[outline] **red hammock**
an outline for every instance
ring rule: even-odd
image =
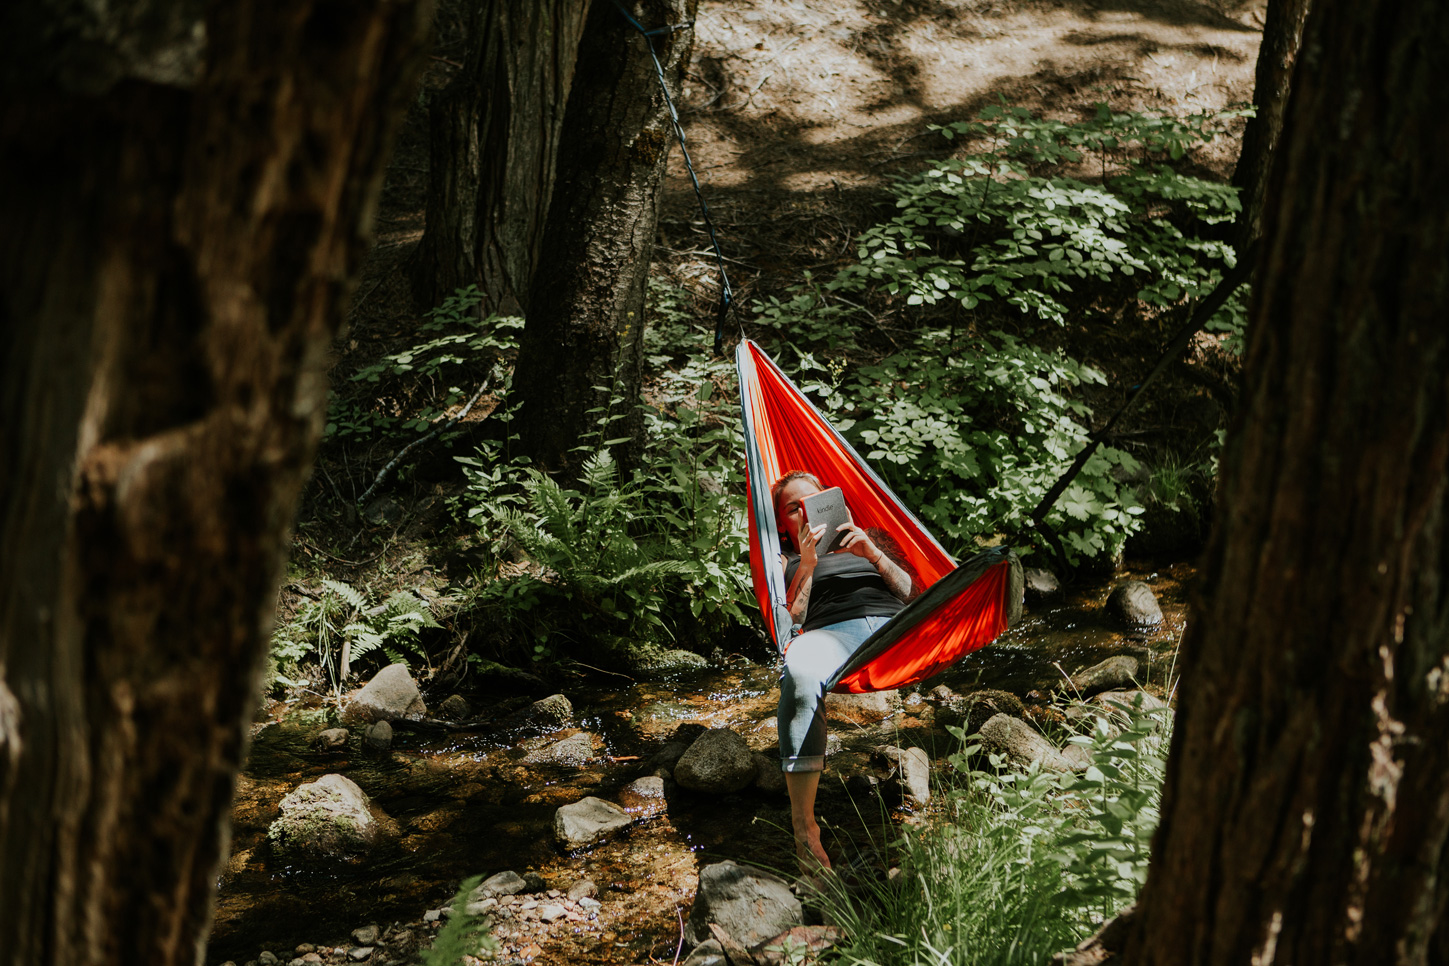
[[[893,536],[926,590],[866,641],[831,683],[831,690],[856,693],[894,689],[928,678],[995,639],[1019,617],[1022,597],[1021,565],[1013,551],[996,547],[973,556],[959,567],[849,444],[755,343],[745,340],[736,353],[746,445],[751,562],[754,589],[769,636],[782,653],[792,636],[792,620],[785,605],[786,587],[769,487],[784,474],[797,469],[812,472],[826,485],[842,488],[854,521],[862,527],[879,527]]]

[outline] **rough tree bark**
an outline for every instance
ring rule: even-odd
[[[673,133],[652,59],[641,35],[631,27],[612,3],[594,3],[584,33],[560,146],[557,180],[514,378],[514,391],[523,403],[517,425],[522,449],[549,470],[573,469],[579,456],[569,451],[598,426],[597,407],[609,408],[611,396],[622,397],[625,419],[612,425],[608,435],[638,438],[642,428],[636,409],[641,381],[645,288],[657,224],[662,180]],[[677,101],[693,42],[693,30],[686,29],[652,38],[672,94]],[[693,21],[698,0],[648,0],[630,9],[647,29]]]
[[[1239,189],[1243,210],[1236,223],[1236,249],[1241,252],[1261,233],[1261,217],[1271,165],[1281,134],[1295,62],[1301,47],[1303,27],[1312,0],[1268,0],[1262,39],[1256,66],[1254,97],[1256,113],[1244,130],[1240,156],[1231,183]]]
[[[411,275],[417,303],[431,308],[458,289],[477,283],[483,293],[483,313],[526,314],[529,285],[539,254],[545,218],[550,205],[560,133],[589,0],[502,0],[475,5],[469,29],[469,51],[459,76],[430,103],[430,175],[425,229]]]
[[[1315,0],[1269,195],[1264,253],[1252,313],[1244,404],[1224,455],[1220,522],[1204,564],[1201,593],[1182,647],[1182,697],[1151,868],[1124,960],[1128,964],[1443,964],[1449,951],[1449,582],[1449,193],[1449,89],[1438,68],[1449,41],[1449,7],[1440,0]]]
[[[415,0],[270,0],[202,3],[144,0],[112,7],[61,2],[11,5],[0,11],[0,264],[0,833],[0,964],[194,964],[208,927],[234,786],[253,709],[291,521],[324,418],[326,357],[359,255],[366,244],[383,166],[422,59],[430,10]]]

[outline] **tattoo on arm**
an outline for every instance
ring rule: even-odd
[[[813,586],[813,570],[807,574],[803,568],[798,568],[787,592],[787,608],[796,624],[802,624],[807,611],[811,590]]]
[[[887,555],[883,553],[877,563],[877,568],[891,594],[904,602],[912,596],[912,578]]]

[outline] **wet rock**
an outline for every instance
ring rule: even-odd
[[[1023,574],[1024,580],[1025,599],[1027,603],[1039,603],[1059,596],[1061,592],[1061,586],[1056,576],[1051,572],[1043,568],[1030,567],[1025,569]]]
[[[1098,694],[1091,699],[1090,703],[1110,711],[1123,712],[1153,712],[1170,708],[1165,702],[1148,692],[1139,690],[1115,690]]]
[[[1105,606],[1106,613],[1111,617],[1132,627],[1149,626],[1159,624],[1163,621],[1163,614],[1152,590],[1146,583],[1139,581],[1129,581],[1115,587],[1108,596]]]
[[[642,812],[654,815],[666,807],[666,792],[664,780],[656,776],[646,776],[637,779],[619,791],[617,798],[620,805],[631,812]]]
[[[358,946],[375,946],[380,938],[380,930],[378,926],[374,924],[370,924],[351,931],[351,937]]]
[[[566,894],[569,901],[578,902],[583,899],[597,896],[598,888],[595,882],[589,879],[582,879],[571,885]]]
[[[395,829],[374,815],[368,796],[351,780],[342,775],[330,774],[298,787],[281,800],[279,816],[267,831],[273,850],[282,856],[312,859],[330,859],[354,856],[367,851]]]
[[[682,787],[701,792],[715,794],[725,794],[739,791],[750,785],[756,779],[756,765],[750,749],[744,738],[728,728],[709,729],[695,741],[680,759],[674,768],[674,780]]]
[[[573,708],[570,701],[563,694],[555,694],[534,702],[513,715],[516,720],[544,727],[556,727],[564,725],[573,719]]]
[[[263,950],[258,954],[257,961],[260,966],[275,966],[280,962],[275,954],[267,950]]]
[[[758,790],[769,795],[783,795],[787,793],[787,788],[784,775],[779,758],[754,751],[753,756],[756,764],[756,774],[753,786]]]
[[[827,693],[824,705],[828,719],[856,724],[874,724],[889,716],[898,707],[899,697],[897,691],[884,691],[859,694],[853,693]]]
[[[345,751],[350,732],[345,728],[332,728],[320,732],[313,740],[313,748],[319,752],[330,753]]]
[[[394,664],[379,671],[370,682],[355,694],[343,712],[343,724],[357,726],[369,724],[375,721],[427,714],[427,709],[419,690],[406,665]]]
[[[438,717],[448,720],[467,720],[471,714],[471,708],[467,700],[460,695],[453,694],[443,701],[438,710]]]
[[[937,697],[938,688],[931,693],[940,702],[935,718],[940,724],[960,726],[967,735],[975,734],[987,720],[997,714],[1005,714],[1024,719],[1026,715],[1024,704],[1017,696],[1008,692],[992,689],[982,689],[962,696],[946,691],[945,695]]]
[[[544,746],[526,755],[522,760],[526,764],[544,764],[575,767],[579,767],[594,756],[594,736],[586,732],[579,733]]]
[[[603,840],[613,833],[629,826],[633,820],[625,810],[614,804],[594,797],[586,797],[580,801],[560,808],[555,815],[553,831],[557,842],[567,851],[589,846]]]
[[[554,903],[547,903],[539,906],[537,909],[538,918],[544,922],[548,923],[552,923],[564,918],[568,915],[568,909],[562,905]]]
[[[987,721],[980,730],[983,746],[988,750],[1003,754],[1013,762],[1025,768],[1039,762],[1043,771],[1069,772],[1073,768],[1055,746],[1024,721],[1005,714],[998,714]]]
[[[393,730],[388,720],[378,720],[369,726],[364,736],[364,745],[369,751],[381,753],[389,750],[393,739]]]
[[[897,796],[902,800],[919,807],[928,804],[930,797],[930,779],[931,763],[929,755],[922,749],[915,747],[905,749],[883,744],[873,749],[871,763],[875,776],[893,797]]]
[[[372,955],[373,951],[373,947],[355,947],[348,950],[347,955],[349,960],[353,962],[366,962]]]
[[[491,898],[515,895],[526,890],[527,884],[524,878],[516,872],[510,870],[497,873],[480,883],[470,894],[468,898],[468,902],[476,902]]]
[[[1070,680],[1071,690],[1083,699],[1102,692],[1134,687],[1139,673],[1140,664],[1135,658],[1125,655],[1117,655],[1073,675]]]
[[[677,672],[707,667],[710,661],[704,656],[685,649],[670,649],[654,655],[649,655],[647,659],[639,661],[632,668],[636,674],[646,679],[664,677]]]
[[[522,877],[525,885],[524,891],[530,893],[535,893],[544,891],[547,887],[545,881],[536,872],[525,872]]]
[[[1069,764],[1071,771],[1080,772],[1084,771],[1090,766],[1092,757],[1089,749],[1081,744],[1070,742],[1060,750],[1063,759]]]
[[[799,899],[791,893],[787,882],[770,874],[727,861],[706,866],[699,872],[699,887],[684,933],[685,941],[691,948],[711,938],[709,924],[716,924],[746,947],[754,946],[794,926],[802,924],[802,909]]]
[[[682,962],[680,966],[731,966],[725,955],[723,948],[717,940],[711,938],[696,946]]]

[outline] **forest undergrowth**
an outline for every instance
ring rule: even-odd
[[[1221,137],[1242,111],[1166,116],[1099,108],[1076,122],[1047,119],[1002,102],[973,119],[935,128],[940,157],[890,185],[877,220],[855,235],[852,257],[827,276],[804,271],[793,285],[754,298],[739,319],[955,555],[1004,541],[1065,576],[1078,569],[1109,571],[1134,539],[1199,541],[1208,512],[1222,407],[1180,374],[1161,390],[1171,405],[1147,406],[1095,451],[1045,519],[1061,540],[1061,555],[1034,535],[1028,515],[1143,373],[1101,364],[1102,346],[1131,336],[1137,346],[1164,342],[1192,300],[1214,289],[1237,255],[1223,238],[1239,207],[1232,187],[1188,172],[1195,151]],[[700,653],[756,647],[744,520],[744,473],[733,361],[708,352],[708,289],[682,283],[662,262],[649,286],[645,400],[612,399],[578,447],[585,467],[576,479],[552,479],[514,452],[508,388],[521,318],[479,317],[477,290],[461,290],[416,325],[417,340],[336,378],[319,476],[332,483],[326,460],[364,452],[377,472],[360,506],[333,486],[314,485],[292,569],[293,606],[277,630],[271,681],[283,686],[309,680],[340,694],[344,674],[380,658],[409,661],[447,679],[579,673],[586,668],[628,671],[682,648]],[[1241,347],[1245,292],[1237,292],[1209,322],[1191,352],[1230,370]],[[341,526],[379,548],[369,562],[318,548],[310,535]],[[637,456],[625,455],[617,428],[632,406],[642,406],[647,436]]]

